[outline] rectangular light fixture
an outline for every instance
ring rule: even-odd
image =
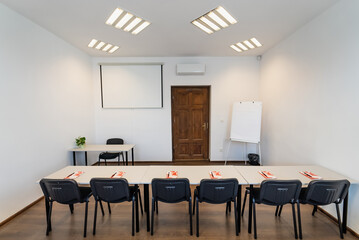
[[[106,43],[102,41],[94,39],[92,39],[88,45],[88,47],[98,49],[96,50],[101,50],[105,52],[112,53],[116,51],[119,47],[117,46],[111,45],[113,44]]]
[[[129,32],[135,35],[142,31],[144,29],[151,23],[139,17],[135,16],[135,15],[117,7],[114,11],[106,21],[106,24],[109,25],[113,26],[119,29],[121,29],[127,32]]]
[[[219,6],[196,19],[191,22],[193,24],[198,27],[202,30],[209,34],[214,33],[212,32],[218,31],[231,25],[237,23],[237,20],[233,19],[235,18],[229,14],[223,7]]]
[[[246,51],[250,49],[254,49],[262,46],[262,45],[256,38],[252,38],[249,40],[247,40],[230,45],[231,48],[238,52]]]

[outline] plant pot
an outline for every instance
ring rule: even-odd
[[[85,144],[80,144],[82,145],[78,145],[78,148],[84,148]]]

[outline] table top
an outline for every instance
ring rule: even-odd
[[[75,179],[78,184],[83,185],[88,185],[91,179],[96,177],[101,178],[109,178],[117,171],[121,171],[125,172],[123,178],[126,178],[129,184],[142,184],[142,179],[149,167],[150,166],[68,166],[58,171],[47,176],[44,178],[55,179],[63,179],[72,173],[78,171],[83,171],[84,173],[80,176]]]
[[[112,145],[114,144],[108,145],[101,145],[87,144],[82,148],[77,147],[70,150],[71,151],[77,152],[94,151],[102,152],[106,151],[109,152],[113,152],[128,151],[134,148],[135,146],[134,144]]]
[[[232,166],[217,165],[197,166],[188,166],[168,165],[164,166],[163,165],[159,166],[150,166],[148,170],[145,174],[142,180],[142,184],[150,184],[153,178],[165,178],[168,171],[178,171],[178,178],[188,178],[191,185],[199,185],[202,179],[210,179],[209,171],[219,171],[223,179],[224,178],[237,178],[240,185],[247,185],[248,183],[236,169]]]
[[[74,172],[78,171],[82,171],[85,173],[75,179],[79,185],[85,185],[89,184],[90,180],[95,177],[110,178],[115,172],[120,171],[125,172],[124,176],[130,184],[151,184],[152,178],[165,178],[168,171],[178,171],[178,178],[188,178],[191,185],[199,185],[202,179],[210,179],[209,171],[220,171],[222,178],[237,178],[240,185],[246,185],[248,184],[259,185],[265,178],[257,172],[260,171],[268,171],[275,175],[277,179],[297,179],[301,181],[303,185],[307,185],[312,180],[298,172],[303,171],[309,171],[317,175],[322,177],[323,180],[332,180],[347,179],[353,184],[358,184],[358,181],[350,179],[345,176],[321,166],[312,165],[310,166],[243,166],[217,165],[195,166],[160,165],[153,166],[68,166],[53,173],[44,178],[57,179],[62,179]]]
[[[313,165],[306,165],[304,166],[235,166],[235,169],[247,180],[248,184],[252,184],[255,185],[259,184],[264,180],[266,180],[262,175],[257,172],[260,171],[268,171],[274,175],[276,179],[287,180],[292,180],[297,179],[301,181],[303,185],[307,185],[312,180],[299,172],[302,171],[309,171],[319,176],[324,180],[336,180],[345,179],[349,180],[352,184],[354,183],[358,183],[358,181],[349,178],[336,172],[321,166]]]

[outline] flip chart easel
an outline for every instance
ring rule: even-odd
[[[261,102],[257,102],[251,101],[253,102],[235,102],[233,105],[231,126],[231,130],[230,135],[225,164],[227,163],[228,155],[230,147],[232,141],[241,142],[245,143],[245,147],[247,148],[247,143],[253,143],[257,144],[258,148],[258,153],[260,157],[260,162],[261,162],[260,139],[261,126],[262,104]]]

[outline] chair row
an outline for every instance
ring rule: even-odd
[[[283,206],[287,204],[292,204],[292,209],[294,230],[295,238],[298,238],[297,223],[298,217],[299,238],[302,238],[302,230],[300,212],[300,203],[305,204],[309,204],[314,205],[313,216],[318,206],[335,203],[338,217],[340,237],[343,238],[343,231],[340,218],[339,205],[347,195],[350,184],[348,180],[338,180],[334,181],[324,180],[316,180],[309,183],[308,187],[302,188],[302,183],[298,180],[266,180],[261,183],[260,187],[250,188],[246,188],[246,193],[243,204],[242,216],[243,215],[246,198],[251,189],[251,199],[253,215],[254,238],[257,239],[256,212],[256,204],[262,204],[276,206],[276,211],[275,216],[280,216]],[[103,178],[93,178],[90,182],[91,188],[83,188],[78,186],[75,180],[67,179],[41,179],[40,185],[44,194],[46,202],[46,213],[47,223],[46,236],[51,230],[51,217],[53,202],[69,205],[71,213],[73,213],[73,204],[78,203],[86,203],[85,211],[84,234],[86,238],[88,204],[90,197],[93,196],[95,200],[95,208],[93,228],[93,236],[96,232],[96,228],[97,208],[99,203],[103,216],[104,212],[102,202],[107,202],[110,215],[111,213],[110,203],[132,202],[132,236],[135,232],[134,224],[136,218],[136,231],[139,232],[138,201],[140,202],[142,215],[143,214],[141,198],[138,186],[129,186],[127,180],[123,178],[119,179]],[[226,213],[230,208],[232,201],[234,205],[235,225],[236,234],[238,237],[239,229],[236,201],[238,190],[238,183],[237,179],[203,179],[194,191],[193,204],[191,195],[190,182],[187,178],[171,179],[154,178],[152,184],[151,235],[153,235],[154,229],[154,217],[155,211],[158,215],[158,202],[175,203],[186,201],[188,202],[188,210],[190,222],[190,235],[193,235],[192,224],[192,214],[196,214],[196,235],[199,236],[199,203],[204,202],[212,204],[227,204]],[[295,204],[297,207],[297,215],[295,211]]]

